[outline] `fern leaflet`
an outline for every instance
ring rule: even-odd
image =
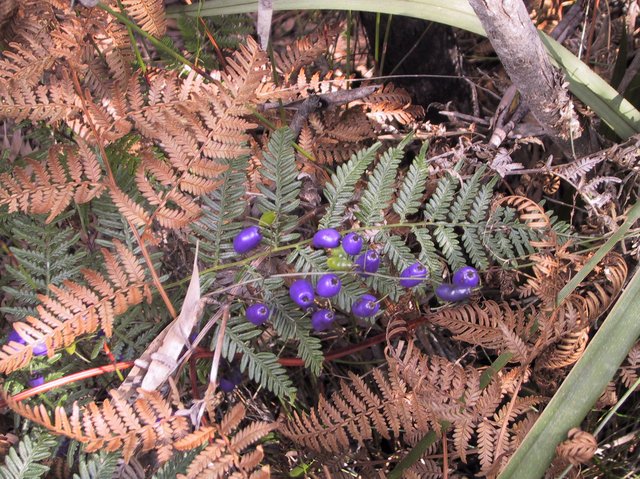
[[[199,449],[193,449],[188,451],[180,453],[177,453],[154,474],[152,479],[175,479],[180,474],[185,473],[187,469],[199,452]]]
[[[20,215],[12,215],[7,219],[6,234],[13,237],[15,243],[24,247],[13,246],[9,248],[18,265],[14,266],[10,264],[5,265],[8,278],[12,280],[10,285],[2,288],[12,300],[7,305],[0,307],[0,311],[11,314],[21,321],[36,314],[35,306],[38,302],[38,294],[47,294],[49,285],[59,286],[66,280],[75,278],[79,275],[83,261],[87,253],[76,247],[81,236],[70,228],[63,227],[66,214],[54,223],[46,223],[39,218]]]
[[[367,149],[360,151],[353,155],[350,160],[346,163],[337,167],[336,172],[331,176],[331,180],[325,187],[324,194],[328,202],[328,206],[325,214],[320,222],[320,228],[324,228],[337,227],[342,223],[347,204],[352,199],[356,184],[364,172],[374,159],[377,151],[381,145],[379,142]]]
[[[50,457],[57,443],[57,439],[49,434],[40,431],[34,435],[37,439],[32,441],[31,437],[27,435],[24,436],[17,446],[12,447],[5,459],[5,464],[0,467],[0,479],[32,479],[39,478],[49,471],[49,466],[38,463]]]
[[[411,164],[398,193],[397,198],[393,205],[393,209],[400,217],[400,222],[405,222],[408,216],[416,213],[419,209],[421,205],[421,200],[425,187],[425,183],[428,175],[428,171],[425,159],[429,144],[425,141],[418,155]]]
[[[225,332],[222,354],[227,360],[232,361],[237,352],[243,353],[240,363],[241,372],[247,371],[250,378],[271,391],[280,398],[292,398],[295,394],[295,389],[284,368],[279,364],[276,356],[271,352],[265,351],[257,352],[249,343],[262,333],[244,318],[235,317],[230,319]]]
[[[297,178],[298,174],[293,147],[294,138],[290,129],[285,128],[274,132],[264,153],[263,169],[261,171],[262,176],[267,180],[273,183],[273,190],[262,184],[258,184],[258,188],[263,195],[259,201],[259,206],[262,212],[272,211],[277,215],[270,229],[272,243],[277,246],[281,243],[295,240],[300,236],[296,233],[286,233],[294,229],[298,219],[290,214],[298,207],[300,200],[299,198],[301,183]]]
[[[203,198],[203,215],[192,228],[197,236],[205,240],[201,244],[204,258],[210,260],[213,265],[217,265],[221,260],[231,258],[236,255],[232,248],[233,237],[241,230],[241,224],[235,221],[245,212],[245,203],[242,198],[245,194],[246,169],[249,159],[245,156],[240,156],[228,161],[228,168],[221,176],[222,185],[211,193]]]
[[[266,299],[272,310],[271,322],[279,335],[283,340],[298,340],[298,356],[304,360],[305,364],[316,377],[320,374],[324,359],[321,342],[317,337],[311,335],[311,330],[308,318],[300,319],[302,314],[299,308],[287,297],[280,296],[276,290],[282,287],[283,282],[280,278],[266,279],[263,285]]]
[[[390,202],[394,191],[393,185],[397,173],[397,169],[404,153],[404,147],[411,138],[409,135],[396,147],[391,148],[384,153],[378,164],[375,168],[360,201],[359,205],[360,211],[356,212],[356,217],[366,226],[383,223],[384,219],[383,215],[385,210]]]
[[[73,479],[112,479],[116,470],[121,455],[118,453],[108,453],[104,451],[100,451],[99,453],[89,455],[80,459],[79,464],[79,473],[73,475]]]

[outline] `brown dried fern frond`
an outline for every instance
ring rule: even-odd
[[[620,376],[623,384],[629,389],[637,380],[640,375],[640,341],[632,348],[620,369]]]
[[[227,108],[226,114],[238,116],[251,114],[250,106],[257,102],[257,91],[260,85],[270,79],[270,68],[267,55],[252,38],[248,37],[245,45],[241,45],[231,58],[227,60],[228,64],[222,75],[222,84],[227,94],[222,96]]]
[[[106,276],[94,270],[84,269],[82,273],[88,286],[68,280],[60,287],[49,285],[50,296],[40,295],[39,299],[42,304],[37,307],[38,317],[28,316],[25,322],[14,323],[14,328],[26,342],[25,345],[13,342],[3,345],[0,351],[0,372],[7,374],[27,365],[33,356],[34,347],[45,344],[50,357],[55,350],[69,346],[81,335],[91,333],[101,328],[107,336],[111,336],[114,317],[121,314],[132,306],[138,304],[145,298],[149,301],[151,295],[144,271],[134,254],[119,242],[113,241],[116,249],[115,254],[106,249],[102,250],[105,262]]]
[[[112,197],[122,212],[136,224],[148,226],[155,220],[164,228],[180,228],[192,222],[201,212],[195,197],[211,192],[219,185],[219,176],[227,169],[220,160],[248,153],[248,129],[255,125],[240,118],[225,114],[226,107],[221,103],[216,86],[203,84],[192,75],[184,81],[168,74],[158,76],[152,80],[146,106],[144,99],[145,92],[138,87],[130,91],[131,116],[134,120],[136,128],[149,139],[158,143],[165,153],[165,158],[159,157],[149,151],[143,154],[136,176],[136,183],[146,201],[145,205],[138,204],[121,192],[112,192]]]
[[[511,304],[486,301],[455,306],[443,309],[430,316],[430,321],[451,331],[456,339],[490,349],[497,350],[507,349],[516,355],[520,361],[524,361],[529,354],[526,344],[529,336],[528,332],[533,319],[527,316],[524,311],[513,308]]]
[[[329,47],[334,41],[339,32],[340,27],[339,23],[326,28],[322,35],[318,34],[304,37],[297,40],[287,45],[284,51],[275,55],[275,64],[279,73],[284,77],[284,83],[289,84],[296,81],[298,71],[306,66],[310,65],[322,55],[326,53]]]
[[[388,83],[381,89],[366,98],[366,103],[368,110],[368,116],[381,124],[396,122],[402,125],[406,125],[416,120],[424,115],[424,110],[421,106],[413,105],[411,98],[407,91],[392,84]]]
[[[453,438],[454,453],[465,462],[471,453],[478,454],[483,471],[498,471],[515,449],[532,423],[532,416],[536,414],[533,408],[547,399],[540,397],[512,397],[504,406],[505,394],[500,379],[496,378],[484,390],[480,386],[480,371],[470,367],[465,368],[439,357],[425,355],[416,349],[411,341],[405,348],[403,341],[397,348],[389,348],[388,371],[379,368],[373,369],[373,379],[367,381],[350,373],[350,382],[342,381],[339,390],[332,395],[330,401],[320,396],[318,406],[309,413],[294,413],[292,418],[282,420],[281,432],[292,441],[317,453],[325,451],[335,455],[340,462],[355,443],[361,445],[373,438],[374,433],[388,439],[393,437],[413,446],[428,430],[442,434],[442,424],[447,423]],[[526,369],[520,369],[521,382],[526,378]]]
[[[81,141],[77,148],[55,145],[49,150],[47,159],[42,161],[27,159],[27,167],[17,167],[10,173],[0,174],[0,205],[7,205],[10,214],[19,211],[31,214],[49,214],[45,222],[50,223],[73,201],[81,205],[101,195],[104,189],[102,168],[92,150]]]
[[[135,225],[150,226],[155,221],[163,228],[180,228],[194,221],[201,214],[197,197],[212,192],[219,184],[219,176],[227,169],[222,160],[248,154],[249,130],[256,125],[238,116],[249,112],[248,105],[255,101],[255,91],[267,71],[267,58],[254,41],[249,39],[246,47],[241,48],[229,61],[229,67],[223,74],[223,85],[205,84],[202,77],[193,73],[183,80],[173,73],[160,72],[151,78],[148,90],[135,79],[130,83],[127,99],[131,117],[138,131],[163,149],[164,157],[145,151],[136,175],[136,183],[144,198],[144,203],[137,202],[120,190],[112,189],[111,196],[123,214]]]
[[[127,14],[132,17],[141,28],[155,37],[162,37],[166,31],[166,18],[164,4],[163,0],[121,0]]]
[[[389,370],[385,372],[379,368],[373,369],[373,380],[367,384],[362,378],[350,373],[350,382],[342,381],[339,390],[332,395],[330,401],[320,396],[318,407],[309,413],[295,413],[293,418],[283,421],[281,432],[290,439],[316,452],[325,451],[344,454],[351,446],[353,441],[361,444],[372,439],[374,431],[387,439],[404,437],[407,443],[431,430],[440,431],[440,420],[449,421],[458,430],[456,446],[458,450],[467,448],[475,425],[486,408],[492,414],[496,408],[486,405],[498,405],[501,399],[500,387],[492,387],[481,391],[479,385],[480,372],[472,368],[464,368],[442,358],[425,356],[410,343],[405,350],[394,351],[389,358]]]
[[[19,82],[11,85],[0,82],[0,120],[9,118],[19,121],[28,119],[32,121],[43,121],[53,125],[63,121],[74,119],[80,115],[81,109],[73,92],[73,85],[69,77],[63,78],[52,78],[46,85],[30,88],[27,84]]]
[[[530,199],[523,196],[514,195],[502,198],[492,206],[494,208],[500,205],[507,206],[513,208],[517,211],[520,220],[527,224],[528,227],[538,230],[547,231],[551,229],[551,223],[549,217],[541,206]],[[554,246],[555,242],[551,244]]]
[[[22,402],[18,402],[5,394],[2,395],[8,406],[18,414],[44,427],[53,433],[74,439],[85,445],[87,453],[101,450],[114,451],[122,449],[124,459],[127,463],[139,448],[142,452],[157,450],[159,462],[165,462],[173,455],[175,443],[189,433],[190,426],[186,417],[173,414],[170,404],[164,400],[158,391],[138,391],[139,396],[133,404],[129,404],[116,390],[111,390],[111,399],[106,400],[99,406],[93,402],[82,408],[75,402],[70,416],[63,407],[57,407],[52,418],[43,405],[32,407]]]
[[[206,443],[210,443],[192,462],[187,471],[187,475],[179,475],[178,478],[191,479],[208,478],[212,479],[234,477],[269,478],[270,474],[268,466],[259,467],[264,455],[263,447],[259,446],[247,453],[247,449],[277,427],[275,424],[256,420],[244,428],[238,429],[241,422],[245,419],[246,409],[242,403],[238,403],[224,416],[218,425],[204,427],[182,438],[175,443],[175,448],[180,451],[192,449]]]
[[[556,451],[558,455],[561,459],[574,465],[584,464],[590,461],[593,457],[597,448],[597,442],[594,436],[590,433],[583,431],[578,428],[573,428],[567,432],[567,439],[557,446]]]
[[[548,369],[559,369],[575,363],[582,355],[588,344],[590,327],[586,327],[580,330],[570,332],[562,336],[558,342],[551,348],[545,351],[538,359],[536,366]]]

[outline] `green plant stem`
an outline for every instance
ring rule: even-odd
[[[274,253],[287,251],[304,246],[310,243],[312,239],[308,239],[269,249],[230,263],[218,264],[201,271],[201,274],[210,273],[234,267],[243,266],[259,258],[268,256]],[[343,231],[344,233],[378,229],[412,228],[418,226],[435,226],[439,225],[452,226],[457,226],[450,223],[423,221],[424,222],[404,223],[399,223],[379,225],[374,228],[370,226],[347,229]],[[190,275],[180,280],[165,285],[165,289],[171,289],[190,282]],[[601,246],[593,246],[579,251],[580,253],[599,248]],[[530,267],[534,263],[528,263],[517,266],[520,268]],[[624,236],[624,239],[638,236],[638,232],[634,232],[631,236]],[[592,239],[589,241],[580,242],[576,244],[591,243],[598,239]],[[529,256],[521,256],[523,257],[512,258],[517,260],[525,258]],[[468,223],[459,223],[458,226],[463,226]],[[505,360],[500,360],[496,365],[500,364]],[[510,353],[502,353],[506,355]]]
[[[593,433],[594,437],[598,435],[606,425],[611,418],[626,401],[636,390],[640,385],[640,378],[638,378],[632,385],[618,401],[607,413],[597,426]]]
[[[126,26],[132,47],[133,47],[136,58],[138,65],[144,74],[146,74],[147,68],[146,64],[143,59],[141,54],[131,25],[127,24]],[[121,11],[125,11],[120,0],[116,0]]]
[[[353,23],[352,18],[352,11],[347,9],[347,16],[346,39],[346,53],[345,70],[345,74],[346,78],[351,78],[351,60],[352,56],[351,47],[351,36]],[[355,53],[353,57],[355,60]]]
[[[125,15],[112,9],[108,6],[99,2],[97,6],[116,18],[130,29],[141,35],[158,49],[164,52],[179,62],[189,67],[208,80],[216,83],[216,80],[189,60],[172,49],[142,29]]]

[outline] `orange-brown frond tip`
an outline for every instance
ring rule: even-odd
[[[583,464],[589,462],[594,455],[597,449],[597,442],[594,436],[590,432],[583,431],[578,428],[572,428],[567,435],[568,438],[559,445],[556,450],[558,456],[574,465]]]
[[[166,31],[166,18],[163,0],[122,0],[122,3],[128,15],[131,16],[142,29],[156,37],[160,37],[164,35]]]

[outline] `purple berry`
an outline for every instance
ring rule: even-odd
[[[363,243],[363,238],[356,233],[348,233],[344,238],[342,242],[343,249],[347,254],[355,256],[359,254],[362,249]]]
[[[357,266],[356,271],[364,273],[375,273],[379,269],[380,263],[380,257],[374,250],[369,250],[364,253],[360,255],[356,258],[355,262]]]
[[[225,378],[221,378],[219,381],[219,386],[222,391],[226,393],[230,393],[231,392],[235,389],[236,385],[233,381]]]
[[[18,332],[14,330],[13,330],[9,333],[8,337],[8,341],[12,341],[24,345],[26,344],[26,342]]]
[[[471,293],[471,288],[466,287],[462,287],[447,283],[443,283],[437,287],[435,291],[437,296],[444,301],[452,302],[456,302],[461,301],[469,297]]]
[[[318,295],[325,298],[329,298],[335,296],[340,292],[341,286],[341,281],[336,274],[326,274],[321,276],[317,284],[316,291]]]
[[[452,278],[452,281],[455,286],[469,288],[473,288],[479,285],[480,279],[478,272],[476,269],[470,266],[464,266],[455,271]]]
[[[428,270],[421,263],[417,262],[406,268],[401,272],[401,276],[400,285],[404,287],[409,288],[416,286],[422,282],[426,278],[428,274]]]
[[[34,376],[28,381],[28,385],[33,388],[41,385],[44,384],[44,377],[39,375],[38,376]]]
[[[370,294],[364,294],[353,304],[352,309],[353,314],[359,317],[370,317],[376,314],[380,310],[380,305],[377,301],[376,297]]]
[[[334,248],[340,245],[341,235],[336,229],[330,228],[322,229],[317,231],[313,237],[312,241],[312,245],[317,248]]]
[[[335,317],[333,312],[329,310],[325,309],[320,309],[313,314],[311,318],[311,322],[312,326],[315,331],[323,331],[331,328],[333,324]]]
[[[45,343],[37,343],[32,345],[33,351],[34,356],[42,356],[47,354],[47,349]],[[16,331],[14,330],[9,333],[8,341],[16,342],[22,345],[27,345],[27,341]]]
[[[313,288],[310,282],[306,280],[302,279],[294,281],[290,287],[289,293],[292,300],[298,305],[304,308],[306,308],[312,305],[314,301],[314,293]]]
[[[270,313],[269,308],[265,304],[261,303],[257,303],[248,307],[246,311],[246,316],[247,320],[257,326],[261,325],[266,322],[269,317]]]
[[[253,249],[258,246],[262,239],[262,235],[258,226],[251,226],[244,229],[234,237],[233,243],[234,251],[239,254],[245,253]]]

